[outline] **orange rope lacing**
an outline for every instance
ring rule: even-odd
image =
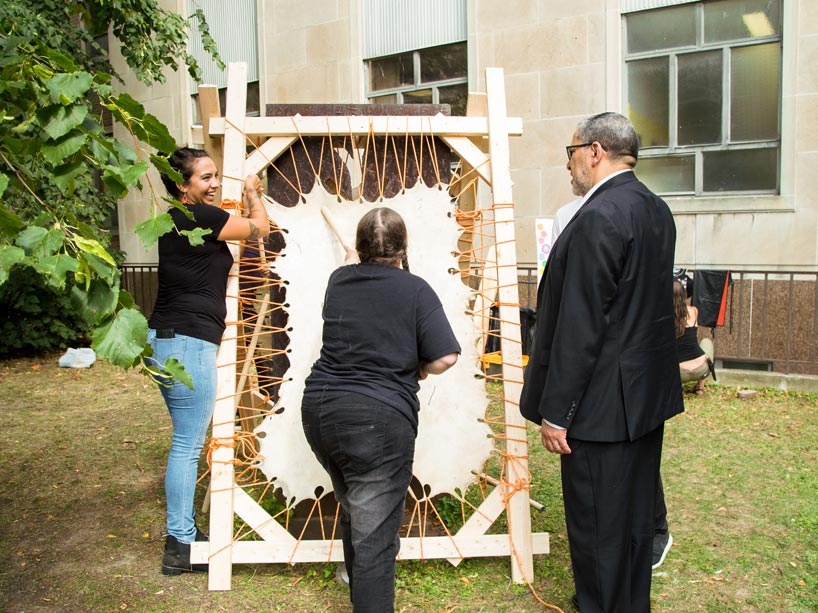
[[[362,199],[365,192],[366,173],[361,172],[372,160],[378,185],[377,194],[383,200],[386,176],[391,172],[396,172],[403,192],[406,188],[410,157],[416,166],[419,180],[423,179],[424,155],[429,155],[431,167],[438,184],[442,183],[434,134],[428,121],[428,133],[422,131],[415,139],[407,132],[403,136],[403,164],[396,163],[401,159],[397,135],[385,134],[384,150],[380,156],[371,119],[370,128],[364,139],[362,163],[351,164],[354,176],[353,187],[358,186]],[[212,467],[214,450],[225,447],[235,450],[234,457],[226,462],[236,467],[235,487],[262,487],[258,502],[273,493],[275,487],[259,470],[258,441],[254,434],[244,429],[248,421],[272,415],[270,389],[284,382],[284,377],[256,373],[249,389],[262,396],[260,406],[241,407],[250,415],[238,419],[241,428],[232,437],[208,440],[207,464]],[[507,453],[505,443],[526,441],[526,426],[507,423],[503,416],[488,415],[488,410],[483,420],[492,430],[499,447],[500,467],[499,485],[508,521],[509,533],[513,533],[508,506],[515,495],[530,489],[531,481],[527,455]],[[463,282],[480,281],[482,267],[490,266],[499,271],[503,268],[483,255],[492,244],[496,247],[512,241],[498,242],[494,230],[497,221],[486,218],[486,212],[514,206],[500,202],[490,208],[471,211],[455,210],[455,218],[463,228],[459,249],[455,254],[471,263]],[[267,316],[286,306],[271,299],[263,311],[256,310],[262,305],[258,295],[281,288],[285,283],[264,274],[251,293],[239,292],[240,320],[231,324],[237,324],[236,340],[247,346],[254,327],[261,320],[261,334],[281,335],[292,330],[285,325],[279,326],[264,322]],[[461,557],[455,538],[439,511],[428,496],[419,499],[410,488],[409,495],[413,499],[406,536],[414,530],[420,535],[421,551],[430,517],[439,523]],[[314,175],[320,180],[326,148],[329,147],[336,197],[341,197],[343,164],[336,168],[332,133],[322,140],[320,158],[317,168],[309,153],[303,136],[293,123]],[[259,280],[252,272],[266,272],[266,260],[264,254],[256,258],[243,258],[239,276],[240,286]],[[476,315],[489,322],[491,305],[518,308],[519,304],[492,302],[498,291],[508,286],[495,282],[485,288],[483,309]],[[469,168],[466,172],[454,173],[451,184],[457,183],[457,195],[476,190],[479,174],[476,168]],[[256,346],[254,356],[236,360],[233,365],[239,370],[251,359],[279,357],[286,355],[288,350]],[[492,520],[463,494],[452,493],[461,505],[461,519],[465,523],[468,517],[478,512],[487,522]],[[504,342],[521,342],[509,331],[512,323],[498,317],[499,331],[486,331],[486,336],[498,337]],[[289,186],[303,197],[300,175],[297,170],[294,149],[290,146],[289,153],[295,169],[295,185],[277,166],[272,166]],[[316,498],[310,509],[306,522],[317,516],[323,540],[327,538],[321,502]],[[285,528],[289,530],[290,507],[285,507],[265,521],[278,521],[283,516]],[[340,505],[337,505],[332,525],[329,562],[338,525]],[[484,478],[477,478],[477,494],[484,500],[490,486]],[[347,137],[352,144],[353,156],[357,155],[356,139],[350,127],[350,134],[343,137],[342,149],[346,150]],[[562,611],[542,600],[531,583],[526,583],[536,600],[549,609]],[[245,537],[254,530],[244,526],[237,531],[235,541]],[[523,566],[516,544],[511,541],[512,554],[518,566]],[[240,208],[241,203],[234,200],[222,200],[223,208]],[[290,557],[292,561],[305,532],[302,528]],[[502,406],[517,406],[518,402],[503,395]],[[396,159],[395,169],[391,169],[387,151],[390,147]],[[500,382],[512,382],[501,373],[493,378]],[[279,254],[269,254],[273,259]]]

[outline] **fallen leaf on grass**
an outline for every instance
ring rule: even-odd
[[[773,432],[768,432],[767,435],[772,438],[779,438],[780,436],[780,434]]]
[[[31,370],[37,371],[40,370],[41,366],[40,364],[34,364],[31,366]]]
[[[470,579],[469,579],[466,577],[462,577],[461,576],[460,581],[467,585],[470,585],[471,583]]]
[[[796,585],[801,586],[805,586],[807,585],[805,581],[803,580],[799,580],[796,584]]]

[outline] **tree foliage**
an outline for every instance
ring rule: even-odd
[[[0,4],[0,237],[0,294],[22,306],[26,304],[8,283],[14,273],[36,277],[41,286],[60,300],[68,298],[74,312],[89,328],[98,355],[126,368],[140,363],[151,350],[146,344],[147,323],[120,284],[116,255],[109,250],[110,238],[102,229],[103,221],[114,212],[115,202],[141,183],[150,163],[171,175],[166,156],[177,147],[167,128],[126,93],[116,91],[117,78],[97,37],[110,30],[116,35],[130,69],[145,83],[164,80],[163,70],[184,65],[195,79],[200,70],[187,51],[188,21],[157,6],[156,0],[87,0],[75,3],[58,0],[8,0]],[[133,136],[127,145],[106,134],[103,118],[106,111]],[[205,44],[215,53],[201,10],[193,14],[205,36]],[[18,281],[17,288],[31,287]]]

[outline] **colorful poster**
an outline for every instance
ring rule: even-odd
[[[537,281],[538,285],[542,276],[548,256],[554,241],[553,230],[554,218],[549,217],[545,218],[537,218],[535,221],[536,239],[537,255]]]

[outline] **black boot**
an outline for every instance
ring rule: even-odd
[[[208,568],[207,564],[190,564],[190,544],[180,543],[176,538],[171,535],[167,535],[165,541],[164,552],[161,569],[164,575],[175,576],[185,572],[192,572],[196,573],[207,572]],[[200,540],[206,540],[206,535],[201,534],[205,538]],[[200,534],[198,531],[197,532],[197,541]]]

